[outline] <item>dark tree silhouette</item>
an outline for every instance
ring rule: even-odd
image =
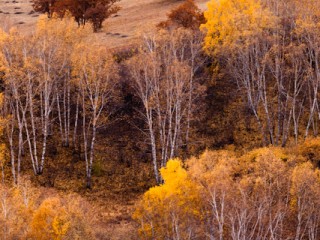
[[[55,5],[56,1],[57,0],[33,0],[31,1],[32,3],[33,9],[37,12],[43,13],[48,15],[48,17],[51,17],[53,13],[53,6]]]
[[[91,7],[85,11],[84,18],[88,21],[92,23],[93,28],[94,32],[96,32],[103,27],[102,26],[103,21],[112,15],[119,11],[120,7],[112,5],[117,1],[113,0],[115,1],[106,0],[108,1],[102,1],[93,7]]]
[[[33,4],[33,7],[35,11],[48,14],[48,17],[51,17],[54,12],[60,17],[64,17],[67,11],[72,15],[79,26],[85,25],[87,21],[91,23],[94,31],[95,32],[102,28],[103,21],[105,20],[113,14],[119,11],[121,9],[114,4],[121,0],[32,0]]]
[[[176,8],[171,11],[168,15],[168,20],[161,22],[158,26],[161,28],[169,28],[182,27],[192,29],[199,29],[199,27],[202,23],[206,23],[202,12],[195,3],[194,0],[186,0],[185,2]]]

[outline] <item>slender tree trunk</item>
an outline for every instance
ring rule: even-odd
[[[85,101],[84,91],[83,90],[82,97],[82,107],[83,123],[82,129],[83,127],[83,132],[84,150],[84,154],[86,165],[86,175],[87,179],[86,184],[87,188],[91,188],[91,171],[89,171],[89,167],[88,150],[88,138],[87,133],[86,118]]]
[[[36,174],[39,174],[39,168],[37,152],[37,137],[36,130],[34,113],[33,104],[32,94],[32,90],[29,90],[29,108],[30,118],[32,131],[32,143],[29,134],[27,133],[29,145],[30,151],[31,149],[31,154],[33,159],[34,165],[35,163]],[[27,132],[28,132],[28,127],[26,117],[25,119],[25,127]],[[31,88],[31,86],[28,87]],[[33,149],[33,153],[32,151]]]
[[[13,139],[14,129],[14,124],[12,121],[8,136],[9,138],[10,151],[11,163],[11,170],[13,178],[13,183],[15,184],[17,183],[16,176],[15,159],[15,155]]]
[[[76,149],[76,145],[77,133],[78,126],[79,110],[79,94],[77,94],[76,108],[75,121],[74,125],[73,138],[73,148]]]
[[[87,188],[91,189],[92,187],[91,181],[92,169],[94,158],[94,148],[96,137],[96,125],[95,121],[96,121],[94,118],[93,123],[94,121],[92,128],[92,137],[90,147],[90,159],[88,168],[87,177]]]
[[[46,124],[45,122],[45,127],[43,133],[43,139],[42,148],[41,161],[39,170],[38,174],[42,174],[43,172],[45,159],[47,144],[48,128],[48,124],[47,126],[48,119],[45,120]]]
[[[62,123],[61,111],[60,104],[59,92],[57,92],[57,107],[58,113],[59,127],[61,139],[62,145],[64,144],[64,137]]]
[[[153,128],[153,125],[152,116],[150,116],[152,113],[149,114],[147,109],[148,124],[150,137],[151,143],[152,157],[153,161],[153,165],[156,182],[159,184],[161,181],[159,177],[158,165],[157,160],[157,154],[156,145],[155,136]]]
[[[71,112],[71,108],[70,104],[71,100],[70,99],[71,97],[70,90],[71,92],[70,87],[69,81],[68,79],[67,81],[67,107],[66,112],[67,110],[66,118],[67,116],[66,129],[66,143],[67,147],[69,147],[69,143],[70,129],[70,124],[71,126],[70,121],[71,123],[70,117],[71,113],[69,112]],[[69,77],[67,78],[69,79]]]

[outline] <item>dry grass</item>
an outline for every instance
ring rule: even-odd
[[[33,10],[29,0],[0,0],[0,26],[4,26],[4,24],[6,28],[9,27],[16,26],[26,32],[28,32],[32,30],[37,22],[38,14],[33,12]]]
[[[107,44],[119,46],[124,46],[130,41],[137,39],[142,32],[147,32],[153,29],[155,25],[162,21],[166,19],[167,13],[174,7],[179,5],[183,1],[163,0],[123,0],[120,4],[122,8],[117,15],[106,21],[104,26],[103,33],[100,32],[101,38],[105,40]],[[198,0],[196,1],[203,9],[207,0],[206,0]]]
[[[153,29],[156,24],[166,19],[167,13],[174,7],[179,5],[183,1],[171,0],[121,0],[119,4],[121,9],[118,13],[106,21],[105,21],[103,30],[95,35],[100,41],[112,48],[125,46],[137,40],[142,32],[147,32]],[[0,25],[15,26],[22,31],[26,33],[32,32],[37,21],[38,14],[33,12],[31,4],[29,0],[0,0]],[[205,9],[205,3],[209,0],[196,0],[200,8]]]

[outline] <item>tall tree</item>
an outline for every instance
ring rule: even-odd
[[[90,51],[88,47],[84,52],[85,46],[78,46],[73,57],[73,73],[77,80],[77,86],[81,95],[82,127],[84,153],[86,164],[87,187],[92,188],[91,178],[92,174],[92,168],[94,160],[95,147],[97,132],[100,127],[105,125],[111,112],[109,108],[114,92],[115,86],[117,82],[118,74],[116,66],[110,54],[106,49],[97,47]]]
[[[194,105],[194,101],[201,88],[194,75],[201,65],[201,61],[197,61],[201,51],[201,45],[192,31],[183,30],[181,29],[175,34],[167,32],[158,37],[146,37],[143,50],[136,56],[130,60],[129,67],[133,81],[134,88],[144,107],[144,112],[142,115],[148,127],[150,145],[151,146],[153,165],[156,181],[161,182],[158,172],[159,167],[164,167],[169,159],[174,157],[178,154],[182,147],[186,145],[189,138],[190,123],[192,116]]]

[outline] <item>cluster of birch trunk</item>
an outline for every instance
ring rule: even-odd
[[[122,60],[121,64],[115,61],[115,55],[105,47],[85,42],[80,32],[86,30],[76,29],[70,24],[55,22],[60,20],[50,19],[39,25],[38,30],[33,36],[22,36],[16,30],[8,33],[2,32],[3,38],[1,45],[1,65],[3,70],[2,87],[4,98],[2,112],[5,122],[5,138],[8,142],[13,180],[17,183],[21,170],[21,165],[30,161],[35,175],[42,175],[46,165],[48,149],[48,141],[53,141],[58,145],[75,149],[84,157],[86,164],[87,187],[91,188],[92,168],[94,161],[95,149],[99,128],[105,126],[115,107],[111,105],[116,96],[116,89],[119,84],[119,67],[129,72],[129,82],[136,96],[141,102],[143,107],[137,110],[145,123],[145,128],[140,129],[144,132],[152,153],[152,160],[156,182],[161,182],[158,172],[160,168],[166,165],[167,160],[179,154],[179,149],[186,148],[189,141],[191,119],[193,114],[194,101],[202,90],[198,80],[193,76],[202,66],[205,58],[201,58],[202,49],[201,45],[202,37],[198,30],[196,35],[192,31],[180,30],[174,33],[169,31],[159,32],[149,36],[144,36],[139,48],[129,60]]]
[[[190,144],[190,126],[196,106],[198,97],[204,92],[204,88],[200,83],[199,78],[195,77],[196,73],[202,69],[205,59],[202,53],[202,33],[180,29],[173,32],[163,32],[158,35],[148,35],[144,36],[144,42],[142,46],[142,51],[136,56],[129,60],[128,68],[131,75],[135,92],[140,99],[144,107],[144,111],[141,114],[146,123],[148,131],[148,139],[150,139],[153,165],[156,180],[159,184],[162,180],[159,174],[159,169],[165,166],[168,160],[179,155],[181,149],[188,150],[188,144]]]
[[[54,141],[56,146],[70,147],[77,148],[84,157],[86,164],[87,187],[91,188],[91,176],[97,130],[105,121],[108,111],[106,106],[110,99],[117,79],[117,66],[113,64],[112,56],[105,48],[88,46],[87,44],[81,44],[80,36],[70,32],[73,28],[64,28],[64,25],[55,27],[53,23],[47,24],[44,28],[39,27],[38,31],[32,36],[25,36],[12,29],[9,33],[2,33],[3,39],[1,43],[1,64],[3,72],[2,84],[3,100],[2,112],[5,126],[4,137],[8,142],[12,173],[14,182],[18,182],[22,164],[26,165],[30,162],[35,175],[41,175],[45,168],[47,160],[48,144],[49,139]],[[45,29],[51,27],[56,29]]]
[[[243,98],[247,108],[255,119],[264,145],[272,145],[285,146],[292,137],[296,143],[300,140],[312,136],[317,136],[319,132],[319,122],[320,118],[319,99],[320,73],[319,62],[320,46],[319,13],[320,5],[318,1],[307,0],[302,3],[298,1],[280,1],[266,0],[260,2],[270,15],[268,21],[270,21],[268,27],[257,27],[256,31],[248,36],[245,29],[236,41],[235,46],[226,46],[221,48],[217,56],[224,72],[228,73],[229,77],[237,83],[238,89]],[[264,24],[262,22],[252,23],[253,27]]]

